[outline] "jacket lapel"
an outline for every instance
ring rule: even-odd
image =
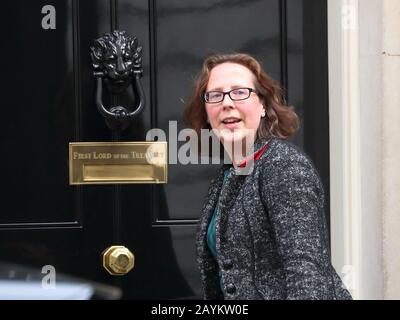
[[[227,177],[227,179],[222,190],[221,190],[219,202],[219,215],[217,215],[216,226],[216,238],[217,242],[216,244],[218,253],[220,246],[220,240],[224,240],[227,221],[228,221],[229,213],[233,207],[239,193],[245,177],[244,175],[236,175],[233,168],[231,168]]]
[[[208,227],[208,225],[219,197],[219,191],[221,188],[224,176],[224,168],[221,167],[217,177],[211,182],[202,212],[197,238],[197,258],[203,284],[213,287],[204,288],[206,296],[211,292],[216,292],[218,284],[218,272],[217,266],[207,247],[206,235]],[[210,277],[215,278],[211,281]]]

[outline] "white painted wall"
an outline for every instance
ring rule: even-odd
[[[361,170],[361,251],[361,262],[362,268],[360,292],[360,299],[383,299],[382,246],[382,109],[383,105],[382,94],[382,0],[359,0],[359,38],[360,58],[359,62],[360,86],[360,94]]]

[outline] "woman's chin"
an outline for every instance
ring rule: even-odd
[[[255,131],[249,129],[243,128],[232,130],[224,128],[220,130],[218,130],[218,132],[220,141],[225,144],[225,143],[230,144],[241,143],[245,140],[249,140],[254,138],[255,134]],[[248,141],[252,143],[255,141]]]
[[[236,130],[229,130],[225,129],[219,131],[220,137],[221,142],[224,144],[233,144],[240,143],[244,140],[246,136],[243,130],[240,129]]]

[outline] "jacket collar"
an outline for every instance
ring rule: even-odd
[[[243,168],[246,167],[247,163],[252,160],[257,161],[268,148],[269,143],[271,140],[271,138],[268,139],[264,138],[259,138],[255,141],[253,151],[253,153],[246,155],[246,157],[242,160],[238,166],[239,168]],[[232,163],[228,164],[223,164],[223,171],[232,167],[234,167]]]

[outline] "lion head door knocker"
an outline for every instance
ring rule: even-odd
[[[138,41],[136,37],[129,37],[125,31],[114,31],[110,34],[108,33],[95,40],[94,44],[91,48],[92,65],[94,69],[94,75],[96,79],[96,104],[99,111],[104,117],[109,128],[114,131],[121,131],[127,128],[130,124],[133,118],[139,114],[144,108],[145,100],[144,92],[140,80],[142,73],[142,47],[138,46]],[[132,89],[136,96],[137,107],[129,108],[122,106],[116,106],[106,107],[103,103],[103,82],[111,93],[115,95],[123,93],[132,84]]]

